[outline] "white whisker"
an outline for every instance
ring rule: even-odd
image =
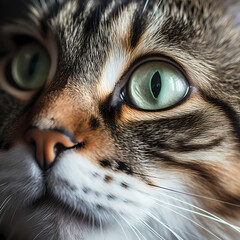
[[[166,194],[160,193],[161,194],[168,197],[173,199],[177,201],[190,206],[202,212],[207,213],[205,214],[192,210],[171,204],[169,203],[163,202],[161,202],[166,204],[174,207],[177,208],[193,213],[197,215],[203,216],[204,217],[221,223],[225,225],[227,225],[239,232],[240,232],[239,227],[229,223],[220,218],[213,214],[201,208],[189,203],[185,202],[174,197],[170,196]],[[153,199],[160,202],[162,201],[158,199],[154,198]],[[207,214],[209,215],[206,215]]]
[[[146,0],[142,13],[143,12],[145,11],[147,6],[149,2],[149,0]]]
[[[198,226],[206,231],[215,237],[220,240],[223,240],[217,236],[209,230],[205,228],[205,227],[193,220],[174,210],[165,206],[163,206],[160,204],[158,204],[159,206],[164,207],[164,208],[169,210],[186,219]]]
[[[157,232],[148,224],[143,220],[141,219],[138,220],[143,223],[152,233],[160,239],[162,240],[166,240]]]
[[[137,232],[146,240],[147,240],[141,233],[138,229],[128,222],[123,216],[119,214],[120,217],[125,221],[135,234],[139,240],[141,240],[141,239],[137,233]]]
[[[240,207],[240,205],[231,203],[229,202],[224,201],[219,199],[211,198],[206,196],[190,193],[185,192],[177,190],[170,189],[165,187],[162,187],[154,185],[151,184],[151,186],[160,188],[160,189],[172,192],[181,194],[195,197],[200,198],[206,199],[207,200],[214,201],[225,204],[237,207]],[[155,177],[153,178],[157,178],[157,179],[159,178]]]
[[[0,206],[0,213],[2,213],[5,207],[9,202],[10,201],[13,194],[12,194],[7,197],[6,198],[2,203]]]
[[[160,4],[161,6],[162,0],[160,0],[158,4],[151,17],[151,20],[153,18],[159,8]]]
[[[48,226],[43,229],[36,235],[35,236],[33,239],[33,240],[37,239],[38,236],[49,228],[51,227],[49,226]]]
[[[144,212],[153,219],[160,223],[162,225],[166,228],[172,233],[173,233],[178,240],[183,240],[183,238],[181,238],[178,234],[165,224],[161,221],[155,216],[149,212],[145,211]]]
[[[128,238],[125,231],[123,227],[113,214],[111,214],[112,216],[120,227],[125,236],[126,239],[128,240]]]

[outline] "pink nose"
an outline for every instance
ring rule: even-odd
[[[30,144],[34,144],[35,146],[36,156],[36,160],[40,167],[44,170],[46,170],[50,168],[53,164],[59,154],[65,150],[73,147],[76,145],[76,141],[75,143],[67,136],[63,133],[59,131],[54,130],[50,130],[42,131],[37,128],[32,128],[26,131],[25,138],[26,142]]]

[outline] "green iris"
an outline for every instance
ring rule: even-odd
[[[152,61],[141,65],[134,71],[130,79],[128,86],[128,94],[132,103],[138,108],[145,110],[159,110],[171,107],[175,105],[181,101],[185,97],[189,90],[189,86],[188,82],[182,73],[174,66],[168,63],[159,61]]]
[[[46,50],[40,45],[36,43],[31,43],[23,46],[13,59],[12,62],[11,74],[15,85],[22,90],[26,90],[26,91],[39,89],[43,86],[48,76],[50,67],[50,59],[48,54]]]

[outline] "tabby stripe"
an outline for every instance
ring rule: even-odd
[[[55,18],[68,1],[64,1],[60,3],[60,2],[56,0],[57,1],[51,1],[51,5],[48,5],[48,12],[44,13],[43,17],[39,20],[40,24],[40,28],[41,28],[43,34],[46,35],[47,35],[48,31],[48,27],[47,23],[49,20],[50,19]]]
[[[130,4],[132,4],[134,3],[128,0],[122,0],[121,3],[116,4],[113,6],[111,12],[109,8],[108,12],[109,11],[107,16],[104,17],[106,17],[106,21],[109,22],[111,22],[115,19],[113,18],[117,18],[122,11],[127,8]]]
[[[86,0],[82,0],[81,3],[78,1],[76,2],[78,3],[76,11],[73,16],[73,21],[75,22],[78,18],[79,20],[79,16],[83,13],[84,13],[87,6],[88,1]]]
[[[138,45],[139,41],[145,30],[147,26],[147,22],[143,16],[142,16],[144,13],[139,14],[139,12],[136,12],[135,14],[131,28],[130,35],[130,47],[133,49]],[[142,9],[141,7],[140,9]]]
[[[161,160],[162,160],[162,162],[166,164],[167,167],[171,166],[172,167],[184,169],[187,169],[191,171],[196,173],[197,175],[203,179],[204,179],[213,184],[217,183],[217,180],[219,180],[204,167],[201,165],[197,163],[192,163],[188,162],[178,161],[171,156],[167,155],[168,154],[161,153],[154,151],[148,151],[148,153],[149,153],[155,157],[156,157]]]
[[[104,14],[104,12],[108,6],[109,4],[109,2],[108,1],[104,1],[100,6],[99,8],[92,9],[91,12],[86,19],[84,23],[83,31],[81,32],[82,36],[85,36],[85,41],[82,42],[87,43],[89,40],[90,36],[92,36],[98,32],[100,22],[102,14]],[[87,46],[83,46],[83,50],[85,47]]]
[[[171,150],[175,152],[188,152],[206,150],[211,149],[215,147],[220,145],[223,140],[223,138],[218,138],[203,144],[186,144],[185,145],[184,140],[178,140],[177,143],[178,145],[167,144],[162,142],[155,142],[157,143],[152,142],[149,144],[147,145],[152,148],[154,147],[158,149],[167,150]]]
[[[163,160],[163,163],[166,163],[166,167],[170,166],[171,167],[183,169],[187,169],[195,173],[198,177],[197,178],[199,182],[199,177],[204,180],[208,183],[204,185],[217,197],[215,198],[234,205],[224,204],[224,210],[221,206],[215,211],[220,211],[218,212],[227,216],[232,214],[233,213],[229,212],[230,209],[235,210],[235,209],[239,210],[239,207],[235,205],[240,205],[240,201],[239,198],[231,194],[219,184],[219,180],[215,175],[208,171],[208,166],[204,167],[204,166],[197,163],[192,163],[180,162],[176,160],[172,157],[165,154],[152,151],[151,154],[156,157]],[[218,208],[218,206],[215,207]]]
[[[189,152],[193,151],[206,150],[211,149],[215,147],[220,145],[223,140],[223,138],[218,138],[203,144],[184,144],[184,140],[178,141],[178,146],[173,146],[169,147],[171,148],[175,151],[180,152]]]
[[[208,95],[205,93],[201,92],[201,94],[205,101],[206,101],[219,108],[219,110],[223,111],[230,122],[233,129],[233,133],[236,137],[238,140],[238,144],[240,144],[240,122],[238,114],[229,104],[221,100]]]

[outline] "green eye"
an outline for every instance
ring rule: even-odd
[[[136,107],[143,110],[159,110],[169,108],[179,103],[187,94],[189,90],[189,84],[185,77],[176,67],[166,62],[157,61],[153,61],[141,65],[135,70],[131,76],[128,84],[127,93],[131,103]]]
[[[15,56],[12,60],[11,69],[10,68],[11,74],[11,81],[13,85],[21,90],[29,91],[34,90],[41,88],[44,84],[48,76],[50,67],[50,59],[48,54],[46,50],[40,45],[36,43],[32,43],[24,46],[20,50]]]

